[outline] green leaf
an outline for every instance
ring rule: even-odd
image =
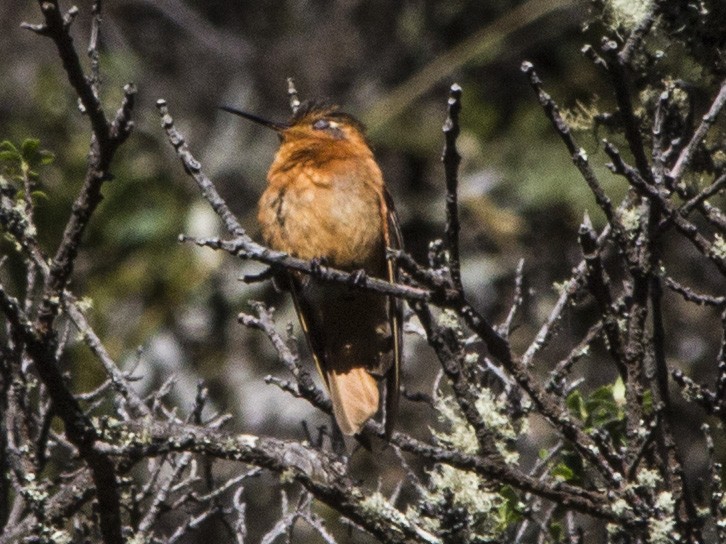
[[[36,166],[48,164],[54,160],[54,154],[48,151],[40,149],[40,140],[30,138],[24,140],[21,145],[21,149],[22,159],[29,169],[35,168]]]
[[[643,401],[642,401],[644,412],[647,414],[652,414],[653,410],[653,394],[651,390],[646,390],[643,395]]]
[[[620,405],[624,405],[626,401],[625,398],[625,386],[622,377],[618,376],[612,388],[612,395],[615,402]]]
[[[49,196],[44,191],[38,190],[36,190],[31,192],[31,196],[33,200],[37,200],[41,199],[46,201],[50,200]]]
[[[28,138],[23,141],[21,145],[21,153],[23,158],[27,163],[31,164],[35,163],[39,155],[40,140],[36,139]]]
[[[570,481],[574,479],[575,475],[574,471],[565,463],[559,463],[551,470],[551,475],[564,481]]]
[[[519,498],[516,492],[509,486],[503,486],[499,493],[505,499],[499,507],[498,510],[497,515],[500,525],[504,528],[508,527],[522,519],[523,514]]]
[[[587,421],[588,413],[584,400],[581,393],[578,391],[572,391],[568,396],[566,400],[566,404],[572,414],[579,419],[583,421]]]
[[[21,157],[17,149],[10,141],[6,140],[5,140],[1,142],[0,143],[0,151],[5,152],[10,152],[14,153],[17,157]]]
[[[590,396],[590,400],[595,401],[606,401],[608,402],[613,401],[613,385],[604,385],[593,391]]]
[[[55,154],[47,150],[41,150],[39,154],[40,155],[40,159],[39,164],[41,165],[45,165],[49,164],[53,162],[55,158]]]
[[[559,542],[563,540],[565,535],[564,529],[561,523],[557,522],[552,522],[549,528],[550,533],[554,542]]]
[[[17,152],[9,150],[0,151],[0,162],[9,162],[16,163],[20,162],[21,158]]]

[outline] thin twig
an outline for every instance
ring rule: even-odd
[[[101,28],[101,0],[94,0],[92,11],[92,18],[91,35],[87,52],[91,62],[91,75],[89,80],[96,99],[100,96],[98,94],[100,83],[100,57],[99,48]]]
[[[647,197],[659,206],[666,219],[673,222],[678,231],[686,237],[702,254],[710,259],[722,273],[726,276],[726,260],[713,250],[712,244],[700,233],[696,225],[684,218],[670,201],[661,193],[659,188],[644,180],[636,170],[625,163],[617,149],[610,143],[605,141],[605,150],[613,162],[612,168],[615,173],[622,174],[639,193]]]
[[[720,112],[726,103],[726,80],[724,80],[717,95],[711,105],[708,112],[704,115],[699,126],[686,146],[681,152],[674,167],[670,171],[669,176],[673,185],[677,185],[686,172],[696,150],[706,136],[710,128],[715,122]]]
[[[441,543],[438,538],[419,527],[392,506],[381,508],[371,508],[368,501],[369,493],[363,490],[347,473],[347,468],[336,456],[297,442],[261,436],[247,435],[237,435],[223,431],[188,424],[159,422],[126,422],[104,429],[105,442],[97,445],[99,450],[115,456],[137,458],[159,455],[172,452],[186,452],[203,454],[262,467],[278,473],[287,474],[290,479],[299,483],[319,500],[333,508],[385,543],[396,544],[408,541],[434,543]]]
[[[726,173],[718,177],[713,183],[706,187],[686,202],[680,207],[679,211],[684,217],[689,215],[693,209],[700,206],[707,199],[717,194],[721,191],[726,188]]]
[[[595,197],[596,202],[605,215],[610,225],[614,228],[618,227],[619,223],[614,214],[611,201],[603,189],[601,184],[588,162],[587,154],[584,149],[576,144],[570,128],[561,115],[558,107],[550,95],[543,90],[543,84],[530,62],[523,62],[520,69],[526,73],[542,107],[553,126],[567,148],[572,160]]]
[[[524,259],[520,259],[515,272],[515,288],[511,307],[506,319],[500,328],[500,330],[507,338],[511,334],[513,322],[524,300],[523,293],[523,277]]]
[[[458,170],[461,159],[456,146],[456,141],[460,132],[459,121],[459,114],[461,110],[461,100],[462,88],[455,83],[450,86],[446,121],[443,126],[443,130],[445,137],[445,142],[442,159],[444,165],[446,184],[446,236],[449,252],[449,268],[454,288],[463,293],[461,279],[459,238],[460,226],[458,212]]]
[[[161,118],[162,126],[165,130],[169,140],[181,160],[186,172],[196,181],[204,196],[223,221],[226,228],[232,236],[249,239],[241,225],[219,194],[210,180],[201,170],[201,165],[192,155],[186,143],[184,136],[175,128],[173,119],[169,113],[167,104],[164,99],[160,99],[155,102]]]
[[[667,275],[664,279],[666,284],[670,289],[679,294],[687,301],[702,305],[720,307],[726,307],[726,296],[714,296],[697,293],[690,288],[683,285]]]
[[[652,182],[652,173],[647,159],[643,142],[638,124],[638,118],[634,111],[630,94],[630,87],[626,72],[626,68],[623,62],[625,55],[618,52],[617,42],[603,38],[602,49],[609,67],[608,72],[612,80],[613,88],[623,124],[625,137],[628,143],[628,148],[633,155],[638,173],[648,182]]]
[[[610,281],[607,275],[598,250],[597,237],[587,214],[585,214],[578,236],[586,264],[586,278],[588,287],[598,306],[599,313],[602,317],[602,323],[607,339],[608,350],[620,374],[624,379],[627,372],[624,366],[623,345],[618,319],[618,315],[614,312],[613,298],[610,287]]]

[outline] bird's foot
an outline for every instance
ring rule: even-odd
[[[349,284],[353,287],[362,287],[366,285],[367,279],[367,275],[364,269],[359,269],[352,272],[349,279]]]
[[[310,260],[311,274],[316,277],[323,277],[324,268],[329,263],[325,257],[315,257]]]

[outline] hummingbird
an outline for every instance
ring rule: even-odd
[[[399,275],[395,263],[387,254],[387,248],[402,249],[402,238],[394,205],[365,134],[364,126],[354,117],[333,106],[310,101],[301,103],[288,122],[274,122],[225,105],[222,109],[274,130],[279,135],[280,145],[267,174],[267,186],[259,201],[258,220],[266,246],[301,259],[313,260],[353,273],[355,277],[370,276],[396,282]],[[402,349],[402,309],[401,300],[342,284],[332,284],[301,273],[282,271],[281,282],[290,293],[316,366],[328,391],[337,425],[344,435],[359,435],[366,422],[383,408],[386,435],[390,437],[398,408],[400,368]]]

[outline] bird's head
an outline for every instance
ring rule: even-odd
[[[370,153],[369,146],[365,136],[365,127],[355,117],[341,111],[338,107],[319,103],[306,101],[301,103],[288,122],[280,122],[270,121],[249,113],[227,106],[221,106],[222,110],[235,114],[267,127],[277,132],[281,140],[281,145],[304,149],[323,151],[354,152],[357,150],[361,152]]]

